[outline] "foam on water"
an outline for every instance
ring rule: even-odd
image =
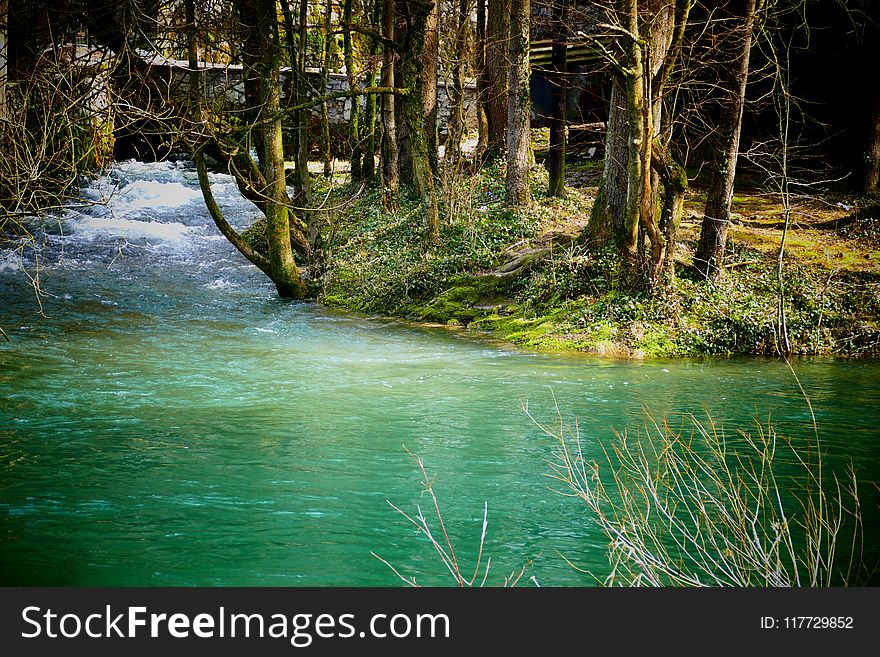
[[[82,216],[76,220],[67,224],[72,234],[78,237],[91,238],[102,234],[130,238],[149,238],[161,240],[181,242],[187,238],[192,231],[188,226],[177,222],[165,222],[143,221],[116,216],[100,217]]]
[[[0,272],[5,272],[18,271],[23,269],[23,261],[21,253],[19,249],[10,249],[8,250],[0,250]]]

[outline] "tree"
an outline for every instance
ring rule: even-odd
[[[486,38],[485,79],[487,83],[485,90],[485,106],[488,134],[485,157],[490,159],[504,152],[507,134],[508,103],[507,98],[509,79],[509,49],[511,10],[511,0],[488,0]]]
[[[459,0],[455,23],[454,40],[455,45],[452,66],[449,123],[445,154],[445,158],[448,164],[455,165],[461,156],[461,141],[464,133],[465,121],[465,69],[468,50],[468,29],[470,18],[471,0]]]
[[[529,89],[530,75],[529,63],[531,0],[511,0],[511,22],[509,46],[509,68],[507,124],[507,165],[506,180],[507,202],[511,205],[527,205],[531,196],[528,176],[530,139],[531,98]]]
[[[323,26],[322,57],[323,68],[321,76],[321,89],[326,90],[328,85],[331,62],[331,33],[333,9],[333,4],[330,0],[326,0]],[[332,160],[329,113],[325,102],[321,107],[321,130],[322,134],[321,145],[324,177],[329,178],[332,173]],[[371,98],[375,106],[375,97]]]
[[[478,105],[477,109],[478,123],[478,138],[477,153],[484,153],[488,150],[489,136],[488,114],[489,110],[489,96],[491,85],[487,63],[487,21],[486,12],[488,0],[476,0],[476,51],[475,62],[477,73],[477,85]]]
[[[437,131],[438,109],[437,88],[439,60],[440,32],[440,6],[441,0],[432,0],[432,6],[426,18],[423,60],[424,78],[423,89],[424,119],[428,156],[432,171],[436,173],[438,169],[438,138]]]
[[[562,197],[565,193],[566,120],[567,98],[567,46],[566,37],[568,32],[567,25],[568,5],[571,0],[556,0],[553,9],[553,34],[550,81],[552,88],[548,164],[549,178],[548,195]]]
[[[280,86],[280,47],[275,0],[236,0],[235,5],[244,21],[248,21],[258,37],[259,51],[253,54],[256,79],[257,89],[246,95],[256,97],[261,117],[256,126],[259,136],[259,168],[255,167],[252,173],[260,179],[260,187],[255,190],[260,199],[259,207],[267,219],[268,254],[264,256],[251,247],[229,224],[213,197],[204,156],[206,141],[213,140],[210,115],[202,105],[199,93],[200,88],[194,0],[186,0],[190,90],[194,127],[200,131],[193,147],[193,155],[204,200],[213,220],[225,237],[249,260],[260,269],[273,281],[280,296],[291,298],[303,298],[307,293],[307,288],[300,274],[293,255],[284,164],[282,136]]]
[[[393,95],[387,94],[382,97],[381,111],[383,128],[382,153],[383,199],[385,208],[390,211],[398,208],[399,198],[399,170],[395,99]],[[383,0],[382,33],[384,40],[383,51],[382,86],[390,88],[396,85],[395,70],[394,30],[395,26],[395,0]]]
[[[623,289],[646,290],[665,282],[672,273],[667,247],[673,243],[680,216],[687,179],[681,166],[674,162],[661,135],[665,94],[679,56],[692,2],[688,0],[621,0],[608,8],[609,28],[614,36],[612,47],[606,50],[614,79],[607,127],[605,165],[599,193],[585,236],[596,244],[610,239],[620,253],[621,265],[618,283]],[[659,217],[655,176],[662,185],[665,197]],[[647,241],[651,251],[646,255],[643,246]]]
[[[362,148],[360,134],[360,104],[358,96],[353,96],[351,100],[351,107],[348,124],[351,171],[351,181],[358,181],[362,179]],[[343,40],[344,58],[349,89],[353,91],[358,89],[358,75],[355,60],[352,39],[352,10],[353,0],[344,0],[343,9]]]
[[[717,275],[723,264],[727,238],[739,146],[743,110],[749,70],[749,61],[757,4],[757,0],[730,0],[720,9],[725,13],[721,18],[731,23],[733,27],[728,29],[717,67],[719,75],[718,85],[720,112],[715,135],[714,156],[710,169],[711,173],[699,243],[694,258],[694,266],[701,275],[707,278]]]
[[[8,57],[7,48],[8,0],[0,0],[0,121],[7,120],[7,85],[8,81],[7,66]]]
[[[378,104],[376,95],[370,94],[367,99],[365,122],[365,143],[362,167],[363,178],[370,183],[375,182],[376,174],[377,127]],[[369,86],[374,86],[378,83],[376,66],[381,42],[375,33],[371,38],[368,62],[366,69],[366,76]],[[372,5],[365,8],[365,13],[369,14],[368,20],[371,30],[380,32],[381,11],[382,5],[381,0],[372,0]]]
[[[880,196],[880,78],[875,83],[875,88],[873,94],[873,107],[870,125],[867,154],[868,164],[864,190],[866,194],[874,196]]]
[[[436,245],[439,241],[439,211],[437,198],[429,156],[424,108],[424,84],[425,80],[424,59],[425,35],[427,27],[427,18],[433,6],[433,0],[409,1],[405,3],[405,29],[402,33],[400,70],[402,77],[401,84],[408,92],[402,96],[402,104],[409,134],[413,188],[422,204],[425,215],[426,238],[426,245]]]

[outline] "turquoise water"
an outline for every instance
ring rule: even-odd
[[[465,571],[471,569],[482,526],[483,505],[488,502],[489,522],[485,553],[492,558],[491,583],[523,568],[542,585],[589,585],[594,579],[571,568],[563,557],[601,575],[606,564],[606,540],[578,501],[552,492],[547,476],[553,443],[530,421],[522,406],[541,421],[577,419],[589,455],[599,457],[599,442],[642,423],[646,406],[657,416],[711,415],[731,432],[770,417],[781,433],[804,436],[810,429],[810,412],[787,365],[771,359],[636,362],[530,353],[481,342],[461,334],[329,311],[315,304],[281,302],[259,272],[245,263],[209,223],[189,168],[183,165],[126,163],[85,190],[95,205],[71,209],[32,244],[0,252],[0,323],[12,341],[0,343],[0,584],[89,586],[228,585],[395,585],[400,582],[372,551],[425,584],[451,583],[430,547],[386,501],[409,512],[430,507],[408,449],[424,458]],[[814,408],[831,465],[852,460],[866,481],[879,480],[880,366],[876,361],[799,360],[793,364]],[[229,177],[213,175],[217,195],[235,224],[246,225],[257,212],[239,197]],[[26,274],[39,265],[43,315]],[[876,515],[877,489],[865,484],[863,504]],[[878,545],[875,523],[868,533],[869,550]]]

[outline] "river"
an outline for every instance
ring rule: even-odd
[[[315,304],[280,301],[270,283],[220,236],[204,209],[193,169],[185,163],[121,163],[83,189],[85,198],[36,232],[36,241],[0,251],[0,325],[10,337],[0,348],[0,585],[127,586],[245,585],[381,586],[401,583],[371,551],[424,584],[452,584],[429,545],[387,502],[409,512],[431,509],[408,449],[424,458],[464,570],[472,569],[486,502],[489,510],[485,554],[492,557],[491,584],[526,566],[523,583],[560,586],[593,584],[595,580],[566,562],[603,574],[607,540],[579,501],[553,492],[548,463],[553,445],[522,409],[542,421],[577,420],[588,456],[597,457],[615,430],[639,429],[645,410],[679,423],[683,414],[710,415],[732,433],[769,417],[783,434],[809,435],[810,410],[787,364],[771,359],[712,359],[646,362],[531,353],[451,332],[332,311]],[[808,359],[793,365],[813,405],[830,465],[851,459],[866,482],[880,479],[880,363],[866,360]],[[215,194],[234,225],[244,227],[258,215],[226,175],[212,174]],[[877,489],[865,484],[863,504],[876,519]],[[867,529],[869,552],[878,545],[876,523]],[[43,295],[37,296],[29,278],[37,271]]]

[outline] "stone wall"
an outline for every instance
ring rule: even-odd
[[[244,86],[242,80],[242,67],[237,65],[226,65],[206,63],[200,63],[201,80],[208,98],[219,105],[225,105],[229,107],[241,107],[244,103]],[[189,85],[187,62],[154,57],[149,62],[159,75],[166,76],[170,73],[172,84],[178,94],[185,94]],[[351,117],[352,98],[340,98],[327,102],[330,123],[337,126],[345,125]],[[450,109],[449,95],[445,81],[441,79],[438,83],[438,133],[446,134]],[[476,85],[472,81],[466,85],[465,96],[465,124],[470,129],[476,129],[477,123],[476,100]],[[341,73],[331,73],[328,77],[325,94],[349,90],[346,74]],[[307,73],[311,85],[314,89],[320,85],[321,73],[316,69],[310,69]],[[289,72],[282,70],[281,90],[287,89]],[[357,99],[364,111],[366,104],[366,98],[362,96]],[[310,110],[316,116],[320,116],[321,110],[319,106]]]

